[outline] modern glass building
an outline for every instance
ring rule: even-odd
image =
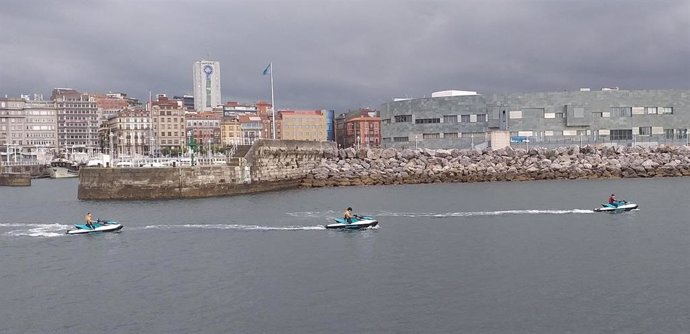
[[[330,141],[335,141],[335,111],[333,110],[322,110],[321,112],[326,115],[327,131],[327,140]]]

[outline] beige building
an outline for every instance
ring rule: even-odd
[[[223,117],[221,121],[221,144],[224,146],[229,146],[242,144],[242,134],[241,127],[238,116],[231,116],[227,117]]]
[[[287,140],[327,141],[327,126],[326,115],[319,110],[308,111],[281,111],[277,131],[280,139]]]
[[[128,109],[120,111],[117,115],[112,116],[108,119],[104,135],[107,139],[105,142],[109,151],[113,152],[115,157],[122,157],[127,156],[132,157],[136,156],[149,155],[151,152],[150,144],[152,135],[149,112],[141,109]]]
[[[185,110],[183,106],[176,101],[170,100],[166,97],[159,97],[157,101],[152,102],[151,114],[153,125],[153,131],[154,135],[153,140],[154,151],[159,151],[163,153],[168,153],[183,150],[186,146]]]

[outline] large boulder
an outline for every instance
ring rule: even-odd
[[[350,147],[345,149],[344,148],[345,156],[345,157],[350,159],[356,157],[356,151],[354,148]]]
[[[368,159],[375,160],[379,159],[381,156],[382,150],[378,148],[372,148],[374,149],[369,149],[366,156]]]
[[[383,159],[387,159],[394,158],[396,155],[396,150],[392,148],[387,148],[382,151],[380,157]]]
[[[435,151],[437,152],[436,153],[435,156],[437,157],[444,158],[452,156],[452,154],[451,150],[439,149]]]
[[[400,152],[401,159],[402,158],[407,159],[407,160],[415,158],[417,156],[416,152],[410,149],[405,149]]]

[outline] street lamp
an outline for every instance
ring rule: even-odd
[[[418,135],[415,134],[415,150],[419,149],[418,148]]]
[[[359,150],[360,144],[360,136],[358,136],[360,135],[356,136],[356,144],[357,150]]]
[[[109,131],[109,153],[111,156],[111,160],[113,157],[113,141],[114,133],[113,135],[112,131]]]

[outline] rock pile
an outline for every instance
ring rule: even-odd
[[[564,147],[555,149],[533,148],[528,150],[507,148],[495,151],[453,150],[406,149],[400,150],[391,148],[383,149],[364,149],[356,150],[352,148],[326,151],[325,156],[321,163],[309,173],[301,184],[306,187],[361,185],[404,184],[453,182],[517,181],[530,180],[619,178],[690,176],[690,148],[683,146],[669,146],[661,145],[656,147],[591,146],[579,147]]]

